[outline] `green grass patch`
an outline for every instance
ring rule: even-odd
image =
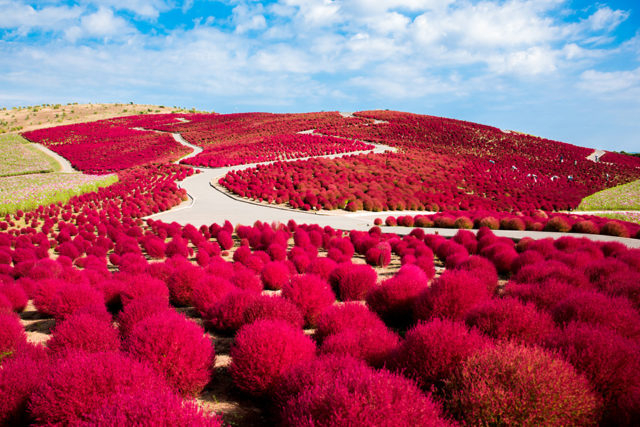
[[[38,149],[32,144],[25,140],[22,136],[15,134],[9,134],[5,135],[0,135],[0,177],[15,176],[59,171],[61,168],[56,160]]]
[[[621,212],[619,213],[607,213],[597,214],[597,216],[614,219],[630,222],[636,223],[640,224],[640,212]]]
[[[635,181],[611,188],[593,194],[583,199],[577,209],[583,211],[601,211],[610,210],[615,211],[636,210],[640,210],[640,180]]]
[[[91,192],[114,183],[118,180],[117,175],[86,175],[79,173],[46,173],[42,174],[33,174],[17,176],[0,177],[0,215],[13,214],[18,210],[29,211],[34,209],[41,205],[47,205],[59,202],[65,203],[73,196]]]

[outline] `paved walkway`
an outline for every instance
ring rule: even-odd
[[[587,156],[587,159],[591,161],[596,162],[596,156],[598,159],[597,161],[601,161],[602,156],[606,153],[605,151],[597,149],[595,149],[594,152]]]
[[[29,143],[33,146],[56,160],[60,165],[62,169],[58,172],[67,173],[77,173],[80,171],[75,170],[72,166],[70,162],[66,159],[43,145],[38,143]]]
[[[308,212],[292,209],[287,207],[255,202],[234,195],[225,190],[218,189],[211,184],[230,171],[237,171],[256,166],[256,164],[219,168],[193,168],[201,171],[179,183],[181,187],[186,189],[191,199],[174,209],[149,216],[169,223],[176,222],[183,225],[189,223],[197,227],[214,223],[223,223],[226,219],[235,224],[251,225],[256,221],[285,223],[291,219],[299,223],[312,223],[335,228],[349,230],[353,229],[365,231],[372,227],[376,217],[384,219],[389,216],[428,214],[433,212],[405,211],[368,212],[363,211],[352,213],[339,210],[333,211]],[[529,237],[538,239],[548,237],[558,238],[563,236],[584,237],[597,241],[617,241],[634,248],[640,248],[640,240],[601,235],[503,230],[495,230],[495,235],[518,239]],[[458,229],[424,228],[425,233],[438,234],[449,237],[457,233]],[[403,235],[410,233],[413,228],[405,227],[390,227],[382,226],[383,231]],[[179,134],[172,134],[177,141],[195,150],[185,158],[197,155],[202,149],[186,142]],[[375,144],[376,148],[372,152],[383,152],[393,148]],[[338,157],[354,154],[351,153],[323,156],[321,157]],[[312,130],[304,133],[314,134]],[[274,163],[268,162],[262,164]]]

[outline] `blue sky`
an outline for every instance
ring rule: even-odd
[[[447,0],[281,0],[266,2],[243,0],[93,0],[59,1],[0,0],[0,106],[77,102],[132,102],[191,107],[225,113],[252,111],[291,112],[334,110],[392,109],[464,119],[520,131],[585,146],[616,150],[640,151],[640,5],[637,0],[592,2],[564,0],[459,1]]]

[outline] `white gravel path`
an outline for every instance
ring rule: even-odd
[[[595,162],[596,162],[596,156],[598,157],[598,161],[601,161],[601,158],[606,152],[602,150],[596,149],[595,148],[594,152],[587,156],[587,160],[589,160]]]

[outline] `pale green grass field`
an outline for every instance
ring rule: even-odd
[[[640,210],[640,179],[636,181],[601,191],[584,198],[576,210],[584,211],[617,211]]]
[[[0,135],[0,177],[38,173],[53,172],[60,170],[60,166],[57,161],[36,148],[19,135],[13,134],[7,134],[5,135]]]

